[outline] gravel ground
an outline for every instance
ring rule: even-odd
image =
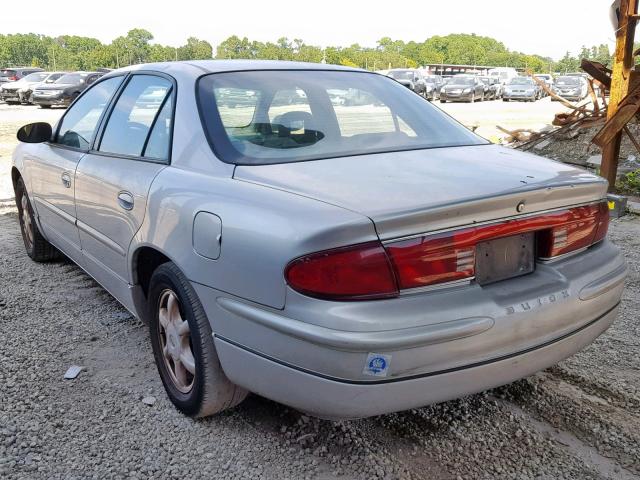
[[[617,323],[590,347],[552,369],[508,386],[434,406],[357,421],[334,422],[315,419],[255,395],[233,410],[205,420],[193,420],[180,415],[167,400],[153,362],[147,330],[77,266],[67,261],[44,264],[32,263],[24,253],[16,213],[7,196],[0,195],[0,332],[5,343],[0,351],[0,479],[160,478],[338,479],[602,479],[640,479],[640,218],[629,216],[612,222],[611,238],[623,249],[631,270]],[[8,184],[7,144],[11,141],[0,137],[0,183]],[[70,364],[85,367],[75,380],[62,379]]]

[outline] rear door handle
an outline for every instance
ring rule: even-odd
[[[61,179],[62,183],[65,188],[70,188],[71,186],[71,178],[69,174],[65,172],[63,174],[62,172]]]
[[[118,202],[121,208],[125,209],[126,210],[132,210],[134,206],[134,199],[133,195],[129,192],[125,191],[123,191],[118,193]]]

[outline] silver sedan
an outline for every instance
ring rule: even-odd
[[[488,143],[397,82],[379,74],[327,65],[248,61],[203,61],[141,65],[110,72],[81,94],[55,126],[40,122],[20,128],[12,173],[25,248],[34,261],[49,261],[62,253],[77,263],[135,315],[147,322],[158,370],[170,399],[185,415],[206,416],[239,404],[250,391],[324,418],[357,418],[417,407],[508,383],[552,365],[588,345],[609,327],[617,312],[627,268],[618,250],[606,237],[608,222],[605,181],[583,170]]]

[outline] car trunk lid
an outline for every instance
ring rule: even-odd
[[[492,145],[441,148],[376,154],[272,165],[237,166],[233,178],[291,192],[338,206],[367,216],[373,221],[380,238],[384,240],[553,209],[594,201],[603,197],[606,192],[606,181],[583,170],[526,153]]]

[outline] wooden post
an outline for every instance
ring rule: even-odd
[[[611,119],[616,112],[621,101],[628,94],[631,72],[634,67],[633,47],[636,24],[637,20],[636,15],[639,0],[620,0],[620,16],[618,28],[616,32],[616,46],[614,55],[610,93],[607,114],[607,119]],[[609,190],[613,191],[615,187],[622,132],[619,132],[603,149],[602,154],[601,175],[609,181]]]

